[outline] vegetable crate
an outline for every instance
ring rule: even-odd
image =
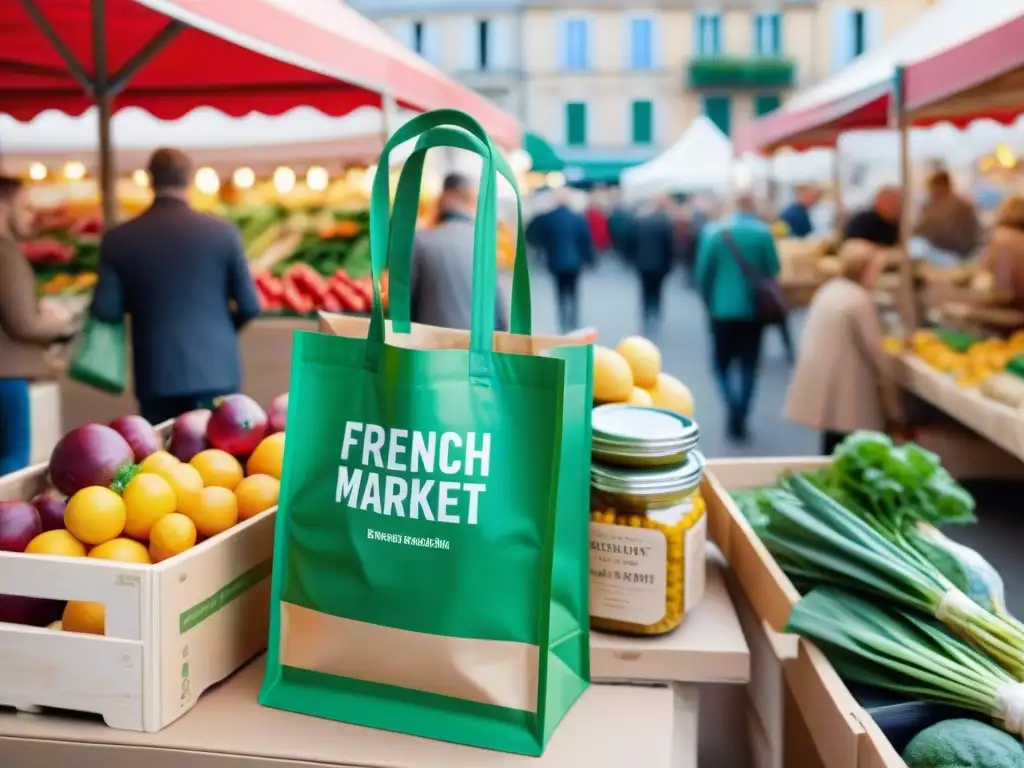
[[[265,649],[268,635],[270,570],[276,509],[268,510],[181,554],[155,565],[130,564],[89,558],[72,558],[0,552],[0,594],[104,603],[106,635],[81,634],[0,622],[0,704],[28,711],[48,707],[98,714],[111,727],[137,731],[158,732],[190,710],[204,691],[225,678]],[[27,499],[46,487],[45,464],[0,478],[0,500]]]
[[[762,487],[774,484],[784,472],[822,468],[830,462],[828,458],[802,458],[709,460],[702,487],[707,509],[709,534],[725,555],[735,579],[757,617],[776,633],[784,629],[791,610],[801,595],[780,568],[730,497],[729,491]],[[765,666],[777,664],[781,666],[786,685],[791,691],[824,768],[905,768],[905,764],[868,714],[857,701],[823,654],[811,642],[798,638],[795,653],[762,660]],[[771,670],[754,668],[752,672],[752,686],[771,676]],[[780,697],[774,704],[779,712],[785,709],[784,691]],[[751,690],[751,696],[758,704],[763,697],[758,690]],[[798,745],[786,743],[786,753],[799,750]],[[789,643],[774,643],[775,647],[792,647]],[[787,758],[784,765],[798,763]]]

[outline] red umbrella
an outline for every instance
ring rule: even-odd
[[[211,106],[236,117],[253,111],[274,115],[305,104],[332,116],[341,116],[362,105],[382,105],[388,114],[396,104],[419,110],[453,106],[474,115],[499,145],[519,146],[520,128],[516,120],[479,95],[443,75],[340,0],[4,0],[0,5],[0,111],[26,121],[47,108],[78,115],[95,102],[100,110],[100,147],[106,211],[111,212],[113,174],[109,161],[109,115],[116,109],[136,105],[163,119],[177,118],[198,106]]]

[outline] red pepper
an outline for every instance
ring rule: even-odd
[[[340,303],[344,311],[353,312],[359,312],[363,311],[361,297],[356,294],[347,286],[336,283],[332,287],[332,293]]]
[[[285,308],[300,315],[306,315],[312,312],[314,308],[312,303],[308,298],[291,286],[286,286],[282,299],[282,303]]]
[[[367,302],[372,306],[373,293],[371,283],[366,281],[353,281],[350,287]]]
[[[319,308],[324,311],[334,313],[339,313],[343,311],[343,307],[337,297],[332,293],[328,292],[324,299],[320,304]]]
[[[284,285],[281,279],[270,275],[263,275],[262,288],[268,297],[273,298],[279,302],[284,293]],[[257,284],[260,285],[259,281]]]

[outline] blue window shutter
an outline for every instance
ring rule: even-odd
[[[503,17],[489,19],[488,33],[489,59],[488,65],[490,70],[498,72],[507,72],[511,67],[511,50],[510,41],[512,30],[508,19]]]
[[[582,69],[588,70],[592,67],[593,27],[592,19],[585,19],[581,21],[580,28],[582,59]]]
[[[570,22],[567,20],[562,20],[560,25],[559,38],[559,68],[564,70],[569,68],[570,30]]]
[[[429,23],[425,22],[423,26],[423,51],[421,55],[428,61],[435,65],[440,65],[442,57],[440,29],[436,23]]]
[[[718,56],[722,54],[722,38],[721,31],[722,23],[720,14],[716,13],[712,18],[713,40],[713,55]]]
[[[631,127],[632,143],[636,145],[648,145],[653,142],[654,127],[653,102],[649,100],[632,101],[632,123]]]
[[[705,96],[703,99],[703,112],[720,130],[728,136],[731,131],[731,101],[729,97],[721,96]]]
[[[760,13],[754,13],[752,16],[752,31],[753,53],[755,56],[759,56],[763,55],[761,40],[761,35],[762,17]]]
[[[693,18],[693,28],[694,34],[693,49],[695,58],[704,56],[703,45],[703,30],[705,18],[703,13],[696,13]]]
[[[569,146],[585,146],[587,142],[587,105],[582,102],[568,102],[565,108],[565,143]]]
[[[771,19],[772,54],[775,56],[784,56],[783,48],[782,29],[783,20],[781,14],[777,12],[772,14]]]
[[[853,10],[844,7],[834,9],[832,23],[832,59],[831,64],[833,72],[842,69],[853,57],[854,38],[853,19]]]

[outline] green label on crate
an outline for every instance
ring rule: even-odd
[[[183,634],[203,622],[246,592],[271,575],[272,559],[268,558],[236,578],[209,597],[182,612],[179,617],[179,633]]]

